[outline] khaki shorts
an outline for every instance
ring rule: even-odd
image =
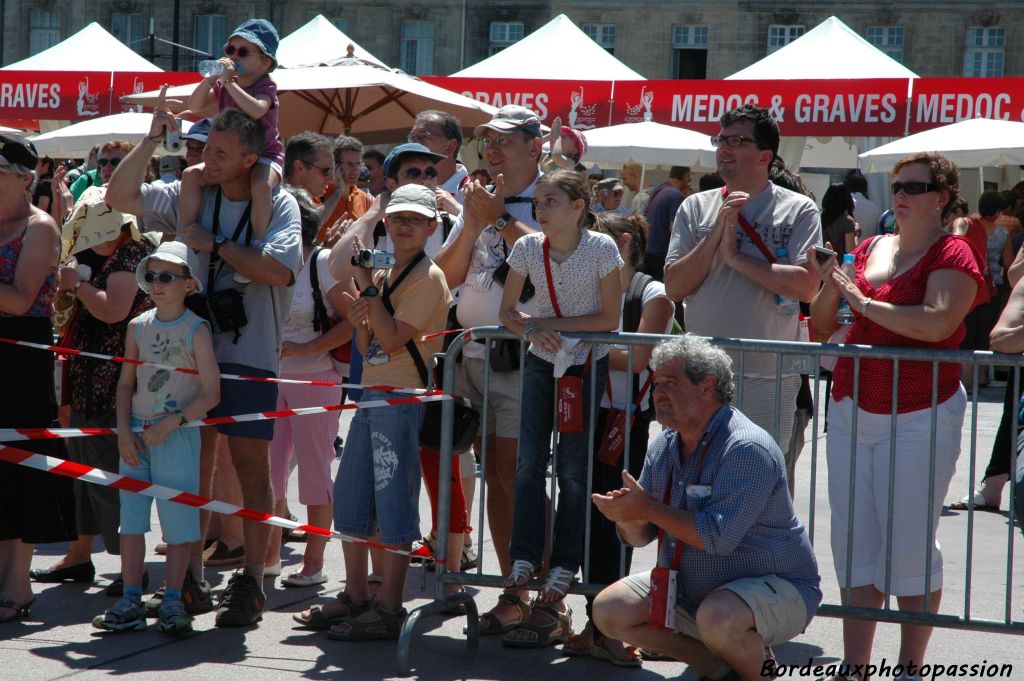
[[[739,596],[753,612],[756,630],[763,639],[766,646],[779,644],[790,640],[801,634],[808,624],[806,605],[796,588],[790,582],[774,575],[768,575],[763,577],[739,579],[718,587],[732,592]],[[695,618],[681,606],[676,605],[676,632],[701,641]],[[639,596],[646,599],[650,596],[650,571],[624,577],[623,582]]]
[[[488,410],[486,417],[487,433],[496,435],[503,438],[518,439],[520,428],[520,389],[521,371],[497,372],[491,370],[489,379]],[[467,398],[483,413],[485,360],[476,358],[464,357],[457,370],[456,393]],[[483,432],[482,422],[478,436]]]

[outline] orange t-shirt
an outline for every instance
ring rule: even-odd
[[[328,229],[347,212],[352,220],[358,218],[366,213],[372,202],[372,198],[365,192],[353,185],[347,196],[342,196],[328,218],[324,220],[320,231],[317,237],[317,242],[322,242]],[[343,191],[343,187],[335,186],[324,196],[324,201],[336,191]]]

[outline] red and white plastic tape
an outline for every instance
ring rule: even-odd
[[[275,419],[356,409],[379,408],[412,403],[423,403],[455,399],[466,401],[462,398],[455,398],[440,391],[431,391],[423,395],[367,401],[341,405],[331,405],[260,412],[230,416],[210,417],[191,421],[181,426],[187,428],[211,425],[219,425]],[[94,428],[12,428],[0,429],[0,442],[9,442],[93,436],[100,435],[117,435],[117,428],[92,427]],[[132,428],[133,432],[143,432],[144,427]]]
[[[90,483],[166,500],[203,510],[239,517],[251,521],[292,530],[298,530],[351,543],[365,545],[400,555],[433,560],[429,547],[424,544],[411,551],[400,550],[367,540],[323,528],[294,521],[185,492],[66,460],[34,453],[0,444],[0,461],[35,469],[52,474],[57,474]]]

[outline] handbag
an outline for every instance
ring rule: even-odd
[[[626,410],[609,407],[607,415],[601,446],[597,454],[598,460],[612,467],[618,467],[625,450]],[[645,395],[652,385],[653,375],[649,373],[646,381],[640,390],[635,400],[630,406],[628,410],[630,417],[630,428],[634,425]],[[610,382],[606,382],[606,388],[611,400],[611,387]]]
[[[472,445],[480,426],[480,412],[464,398],[455,397],[453,401],[454,414],[452,454],[459,454],[467,450]],[[419,436],[421,446],[435,452],[441,452],[442,402],[428,402],[426,406],[424,417]],[[381,300],[389,314],[394,315],[395,311],[390,299],[392,293],[426,255],[421,251],[391,286],[385,279],[381,296]],[[414,340],[410,339],[405,346],[415,365],[419,374],[424,388],[432,384],[425,362]]]
[[[326,334],[336,323],[328,313],[320,288],[316,263],[319,254],[324,248],[316,247],[313,252],[310,262],[310,279],[314,304],[313,328],[321,334]],[[351,340],[330,350],[328,352],[336,372],[341,376],[345,376],[351,361],[352,342]]]

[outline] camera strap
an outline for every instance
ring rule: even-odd
[[[251,225],[250,219],[252,204],[251,199],[241,217],[230,240],[236,243],[244,229],[246,233],[244,245],[249,246],[251,242],[252,230],[246,228]],[[209,267],[206,291],[207,299],[210,300],[216,279],[222,271],[225,264],[224,260],[211,253],[209,261]],[[212,230],[215,239],[220,233],[220,212],[223,193],[218,185],[215,200]],[[233,344],[237,344],[241,334],[240,329],[235,329]],[[215,270],[215,264],[218,260],[220,264]],[[273,293],[270,297],[273,301]]]
[[[414,258],[391,286],[386,276],[382,285],[381,300],[386,310],[393,316],[395,311],[390,299],[391,295],[426,255],[422,249]],[[428,371],[422,356],[415,344],[414,340],[410,339],[405,346],[415,365],[425,388],[430,384]]]

